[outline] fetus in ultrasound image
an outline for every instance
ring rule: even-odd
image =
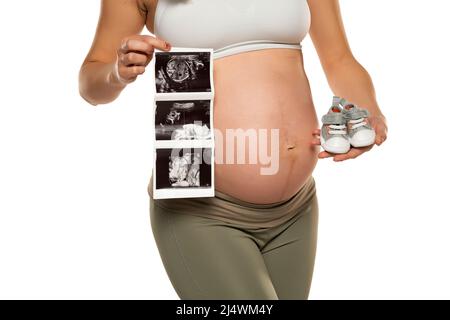
[[[209,188],[211,185],[212,170],[211,161],[211,148],[162,148],[156,150],[156,189],[167,188]]]
[[[156,101],[155,122],[155,128],[156,140],[200,140],[211,139],[210,120],[210,100],[191,100],[187,101]]]
[[[211,92],[211,87],[210,78],[211,56],[210,52],[196,52],[192,53],[186,52],[155,52],[155,81],[157,93],[188,92]]]

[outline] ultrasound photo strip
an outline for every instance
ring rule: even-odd
[[[214,197],[214,163],[213,108],[214,94],[212,57],[214,49],[204,48],[185,48],[175,47],[169,52],[155,50],[155,98],[153,122],[155,126],[154,142],[153,195],[154,199],[202,197]]]

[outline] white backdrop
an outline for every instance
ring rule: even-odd
[[[99,11],[99,1],[24,0],[20,1],[0,1],[0,276],[0,298],[79,299],[177,299],[160,260],[150,227],[146,189],[152,166],[153,155],[151,146],[152,70],[127,89],[115,103],[92,108],[78,96],[78,69],[93,39]],[[340,163],[322,159],[315,172],[320,206],[319,244],[310,299],[450,299],[450,217],[448,183],[450,176],[448,167],[450,50],[448,40],[450,2],[440,0],[421,1],[413,0],[342,0],[341,5],[350,42],[355,55],[371,74],[376,86],[380,104],[389,121],[389,139],[382,148],[376,148],[359,159]],[[306,66],[318,115],[327,110],[331,93],[309,38],[303,43]]]

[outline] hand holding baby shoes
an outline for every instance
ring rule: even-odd
[[[369,113],[368,110],[361,108],[340,97],[334,96],[332,104],[327,114],[322,117],[322,126],[320,139],[323,149],[328,152],[338,154],[347,153],[352,146],[356,148],[369,146],[374,144],[376,135],[375,132],[368,122]]]

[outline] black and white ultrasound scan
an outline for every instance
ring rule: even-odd
[[[210,78],[211,52],[155,52],[155,76],[156,92],[161,93],[188,92],[211,92],[211,85]]]
[[[214,92],[213,75],[213,48],[181,48],[173,47],[170,52],[155,51],[155,94],[153,123],[155,131],[154,135],[153,198],[158,199],[188,198],[197,197],[214,197],[214,142],[213,113]]]
[[[182,101],[156,101],[155,120],[155,128],[156,140],[200,140],[211,139],[211,111],[210,113],[211,104],[210,100],[187,100]]]
[[[172,188],[170,189],[203,188],[208,188],[212,185],[211,166],[211,148],[160,148],[156,150],[156,162],[157,172],[156,177],[156,189]]]

